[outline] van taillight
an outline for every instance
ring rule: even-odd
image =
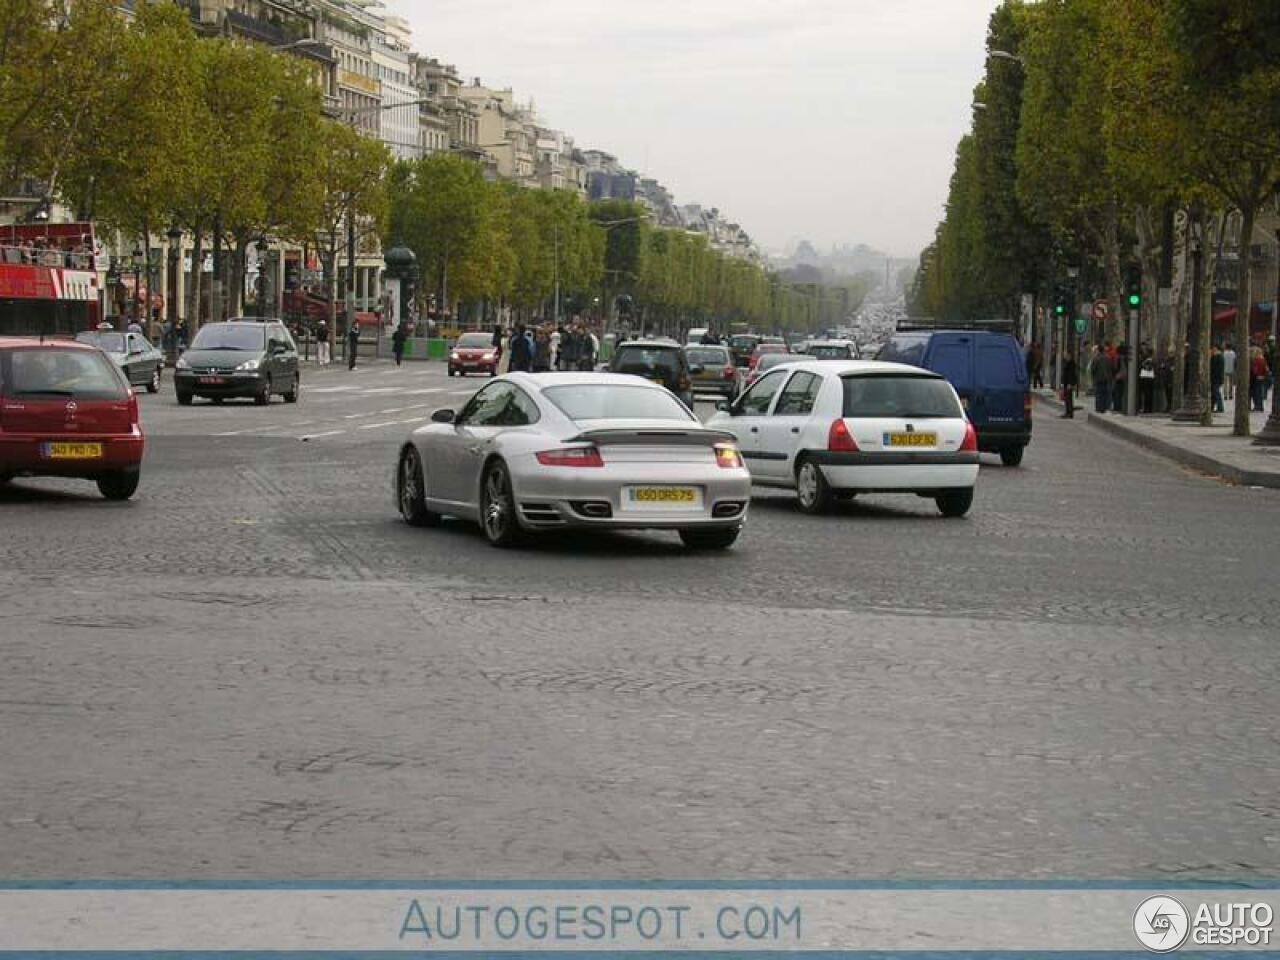
[[[851,452],[859,451],[857,445],[850,433],[846,423],[843,419],[834,420],[829,428],[828,441],[828,451]]]
[[[966,421],[965,428],[965,436],[959,448],[959,452],[978,452],[978,441],[976,429],[972,423]]]
[[[1024,414],[1025,418],[1030,419],[1032,414],[1032,394],[1028,392],[1024,394]]]

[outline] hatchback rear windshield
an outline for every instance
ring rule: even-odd
[[[44,349],[19,349],[0,353],[0,393],[9,397],[61,397],[86,400],[116,400],[128,398],[128,390],[114,364],[101,353],[85,350],[48,348]]]
[[[853,351],[845,345],[810,345],[806,352],[812,358],[821,360],[830,359],[853,359]]]
[[[691,347],[686,352],[686,357],[690,363],[706,366],[726,365],[729,359],[728,352],[722,348],[706,347]]]
[[[649,371],[661,369],[673,372],[679,369],[680,348],[642,347],[628,346],[621,347],[618,351],[614,367],[617,372],[630,373],[645,373]]]
[[[89,331],[76,334],[76,341],[96,346],[107,352],[124,353],[124,335],[120,333]]]
[[[675,397],[664,389],[653,387],[604,384],[551,386],[542,391],[545,397],[572,420],[627,419],[688,421],[694,418]]]
[[[940,378],[928,376],[894,375],[867,375],[843,377],[844,407],[843,416],[849,418],[961,418],[963,413],[948,383]]]
[[[806,358],[801,356],[781,352],[762,355],[757,367],[758,371],[762,372],[784,363],[799,361]]]
[[[753,349],[759,341],[757,337],[750,335],[738,335],[730,337],[729,344],[733,349],[743,350],[744,349]]]
[[[492,348],[492,334],[484,333],[467,333],[460,336],[454,345],[461,348],[472,349]]]
[[[190,346],[191,350],[219,350],[262,351],[265,346],[265,327],[255,324],[211,324],[201,328]]]

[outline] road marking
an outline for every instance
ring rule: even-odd
[[[342,434],[346,432],[345,430],[333,430],[324,432],[300,436],[298,439],[304,441],[326,437],[334,436]]]
[[[362,413],[343,415],[343,419],[351,420],[371,416],[375,414],[372,412],[366,412]]]
[[[214,433],[213,436],[218,437],[227,437],[244,435],[256,433],[267,432],[280,429],[280,425],[275,424],[273,425],[242,429],[233,431],[229,431]]]
[[[362,389],[355,385],[340,385],[342,386],[322,387],[314,387],[309,389],[309,393],[332,393],[352,391]]]
[[[405,394],[414,396],[431,394],[443,392],[445,388],[443,387],[436,387],[432,388],[425,388],[409,390],[404,391]]]
[[[399,421],[385,421],[387,422],[382,422],[360,425],[357,429],[364,430],[371,430],[399,424]]]
[[[367,396],[395,393],[400,392],[401,388],[397,387],[375,387],[371,388],[361,388],[360,393]]]

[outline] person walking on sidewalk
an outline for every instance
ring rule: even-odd
[[[1109,354],[1110,343],[1098,349],[1090,363],[1089,372],[1094,385],[1095,393],[1095,411],[1100,414],[1105,414],[1109,408],[1115,370],[1113,362]]]
[[[1223,352],[1225,397],[1228,401],[1234,398],[1237,363],[1237,353],[1228,341]]]
[[[1151,414],[1155,412],[1155,398],[1156,372],[1154,360],[1149,349],[1144,349],[1138,376],[1138,388],[1139,414]]]
[[[348,370],[354,370],[356,363],[359,340],[359,326],[357,321],[353,320],[348,328],[346,336],[347,344],[347,348]]]
[[[395,329],[392,336],[392,348],[396,366],[401,366],[407,338],[407,329],[406,324],[402,322]]]
[[[1223,389],[1225,374],[1225,360],[1223,354],[1215,344],[1211,347],[1210,364],[1210,378],[1212,405],[1213,412],[1225,412]]]
[[[329,332],[326,324],[322,319],[316,324],[315,333],[317,350],[316,357],[318,365],[323,366],[328,365],[330,361],[330,355]]]
[[[1068,419],[1073,419],[1075,410],[1074,401],[1075,393],[1078,383],[1078,375],[1077,364],[1074,356],[1068,354],[1064,360],[1062,368],[1062,393],[1065,410],[1061,417]]]
[[[1259,412],[1265,412],[1264,404],[1266,391],[1266,383],[1270,370],[1261,348],[1254,346],[1250,352],[1249,385],[1250,409]]]

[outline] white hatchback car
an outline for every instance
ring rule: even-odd
[[[978,437],[950,383],[935,373],[907,365],[869,361],[803,361],[778,366],[761,377],[732,404],[720,404],[707,426],[734,434],[755,484],[796,489],[802,511],[820,513],[836,499],[849,499],[861,492],[904,492],[933,498],[946,517],[961,517],[970,509],[979,469]]]

